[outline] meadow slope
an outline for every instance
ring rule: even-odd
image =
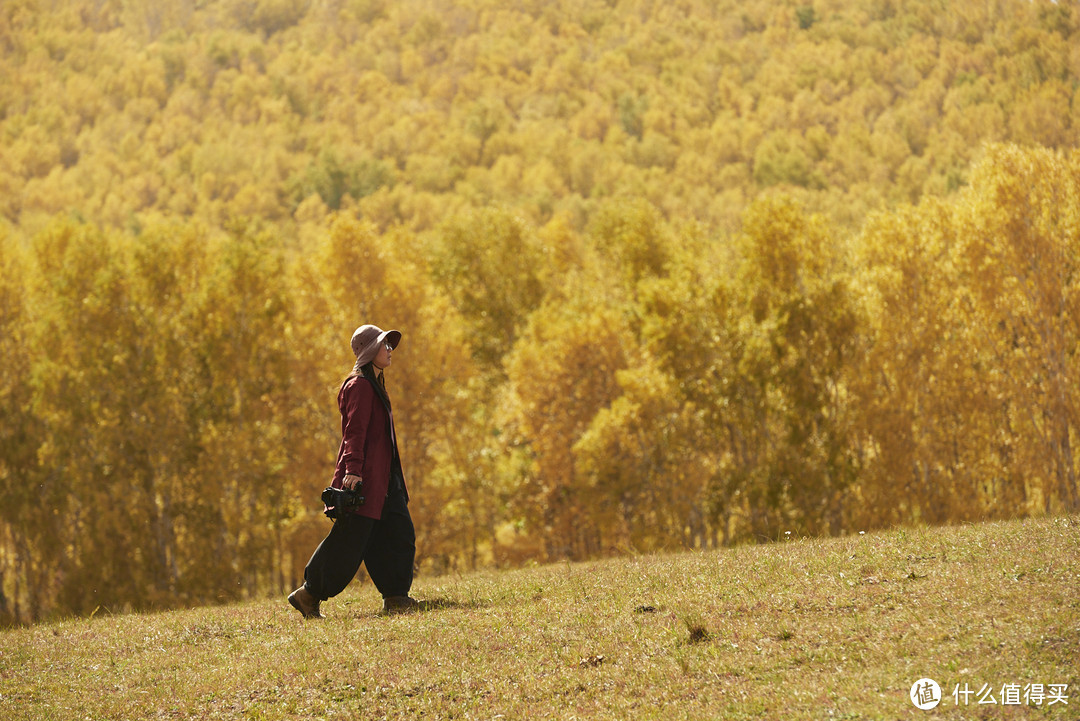
[[[414,615],[387,617],[376,613],[380,603],[370,583],[357,584],[324,606],[328,620],[304,623],[283,599],[155,614],[109,615],[104,609],[91,619],[67,620],[4,632],[0,641],[0,719],[611,718],[1078,718],[1080,709],[1080,516],[942,528],[907,529],[824,540],[802,539],[710,552],[644,556],[419,580],[414,591],[437,607]],[[909,699],[909,689],[922,676],[934,679],[943,687],[943,703],[933,711],[918,711]],[[1004,704],[1013,688],[1030,690],[1043,683],[1043,703]],[[952,697],[955,686],[977,691],[988,685],[997,704],[978,704],[978,695]],[[1050,685],[1065,684],[1064,702],[1051,703]]]

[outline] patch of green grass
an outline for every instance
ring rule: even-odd
[[[647,556],[418,580],[413,595],[433,600],[431,610],[403,616],[381,616],[379,598],[370,584],[357,584],[324,605],[325,621],[305,621],[282,599],[151,615],[100,616],[6,631],[0,634],[0,719],[83,719],[632,718],[695,719],[820,718],[1080,718],[1080,517],[933,529],[913,529],[832,539],[809,539],[711,552]],[[1005,684],[1068,684],[1068,705],[1002,705],[999,690]],[[935,711],[918,711],[907,697],[913,683],[924,676],[937,680],[945,698]],[[976,690],[990,683],[998,705],[956,704],[951,693],[957,684]]]

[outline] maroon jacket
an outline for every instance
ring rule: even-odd
[[[361,375],[347,378],[339,391],[338,402],[341,415],[342,437],[332,486],[341,489],[345,474],[358,475],[362,480],[362,493],[366,502],[356,510],[357,515],[380,519],[388,490],[393,459],[397,452],[392,415],[389,408],[370,381]]]

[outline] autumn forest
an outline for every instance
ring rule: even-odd
[[[387,376],[417,531],[420,574],[839,534],[913,523],[937,524],[1080,512],[1080,6],[1074,0],[3,0],[0,16],[0,623],[259,598],[292,589],[328,525],[317,496],[330,479],[340,434],[335,391],[352,366],[349,334],[365,321],[404,333]]]

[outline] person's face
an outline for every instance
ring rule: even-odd
[[[379,350],[373,362],[374,366],[381,370],[391,365],[392,361],[392,350],[390,344],[384,341],[380,346]]]

